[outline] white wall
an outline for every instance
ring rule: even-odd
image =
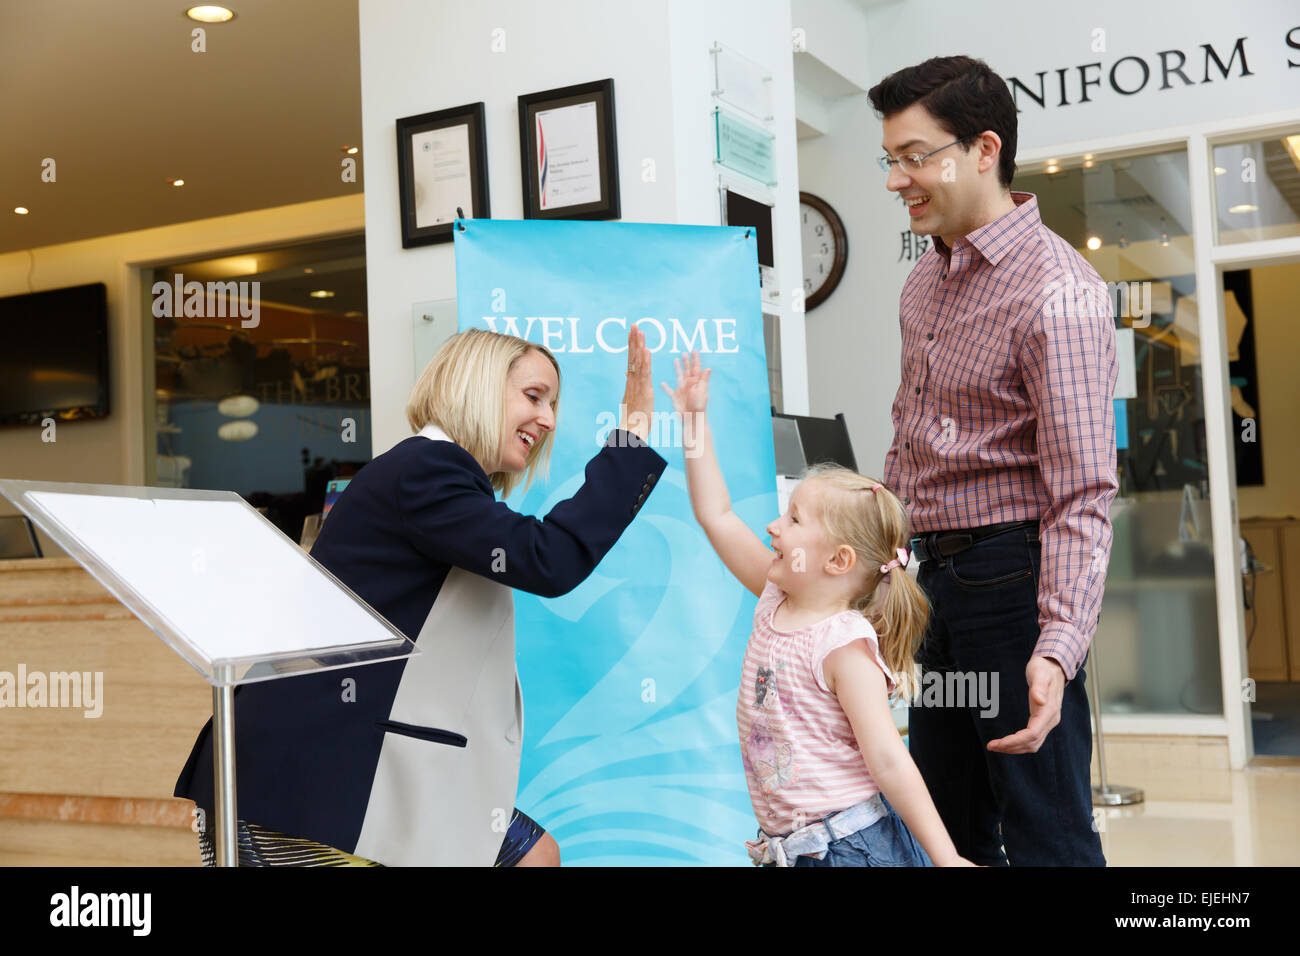
[[[899,258],[901,232],[908,229],[906,212],[895,196],[885,190],[886,176],[875,161],[881,153],[881,129],[865,96],[846,98],[831,108],[831,134],[800,142],[799,157],[801,187],[827,201],[843,218],[848,239],[848,257],[843,279],[829,298],[806,315],[811,413],[822,418],[845,414],[860,471],[880,478],[892,436],[890,408],[898,386],[901,343],[898,322],[898,303],[902,286],[915,261]]]
[[[707,3],[659,0],[637,3],[566,0],[561,17],[555,5],[515,0],[493,0],[471,4],[449,0],[360,0],[363,139],[367,161],[365,194],[374,452],[379,454],[410,434],[402,411],[413,379],[410,309],[414,303],[455,297],[453,244],[401,249],[394,123],[399,117],[484,101],[492,218],[521,218],[522,206],[517,96],[612,76],[615,87],[622,220],[633,222],[719,224],[718,201],[713,183],[709,45],[716,39],[770,65],[775,75],[779,130],[777,163],[782,185],[777,242],[787,288],[798,287],[797,188],[788,0],[723,0]],[[805,365],[795,319],[783,355],[801,372]],[[493,29],[504,29],[505,51],[492,52]],[[655,181],[642,179],[645,158],[655,159]],[[803,388],[786,383],[797,404]]]

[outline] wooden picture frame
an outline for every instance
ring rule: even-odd
[[[457,207],[463,208],[466,218],[490,218],[484,102],[465,105],[403,118],[396,120],[400,215],[403,249],[450,241]]]
[[[525,95],[518,96],[524,219],[612,220],[621,217],[613,78]],[[547,124],[552,131],[547,141]]]

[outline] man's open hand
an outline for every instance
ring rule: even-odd
[[[1060,721],[1060,714],[1065,682],[1065,676],[1062,668],[1054,659],[1038,656],[1031,658],[1026,667],[1029,701],[1029,721],[1025,729],[1012,735],[991,741],[987,745],[988,750],[1005,754],[1036,753],[1044,742],[1048,734]]]

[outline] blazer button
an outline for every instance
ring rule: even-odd
[[[644,492],[640,495],[639,495],[636,502],[637,506],[640,506],[644,502],[645,498],[645,494]]]
[[[653,485],[658,477],[653,473],[651,473],[646,476],[646,481],[647,485]]]

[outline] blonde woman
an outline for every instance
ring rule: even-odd
[[[584,486],[541,519],[518,514],[497,497],[546,470],[559,410],[560,368],[547,348],[486,330],[463,331],[444,344],[412,390],[406,413],[415,434],[364,466],[334,506],[311,555],[410,638],[423,653],[405,660],[240,686],[235,709],[240,865],[559,865],[555,840],[514,806],[523,729],[522,701],[515,668],[512,588],[551,597],[569,592],[589,575],[637,514],[667,463],[645,443],[653,404],[650,353],[638,328],[629,329],[623,420],[587,465]],[[199,736],[174,793],[212,808],[211,722]],[[206,864],[213,859],[212,840],[203,832],[199,839]]]

